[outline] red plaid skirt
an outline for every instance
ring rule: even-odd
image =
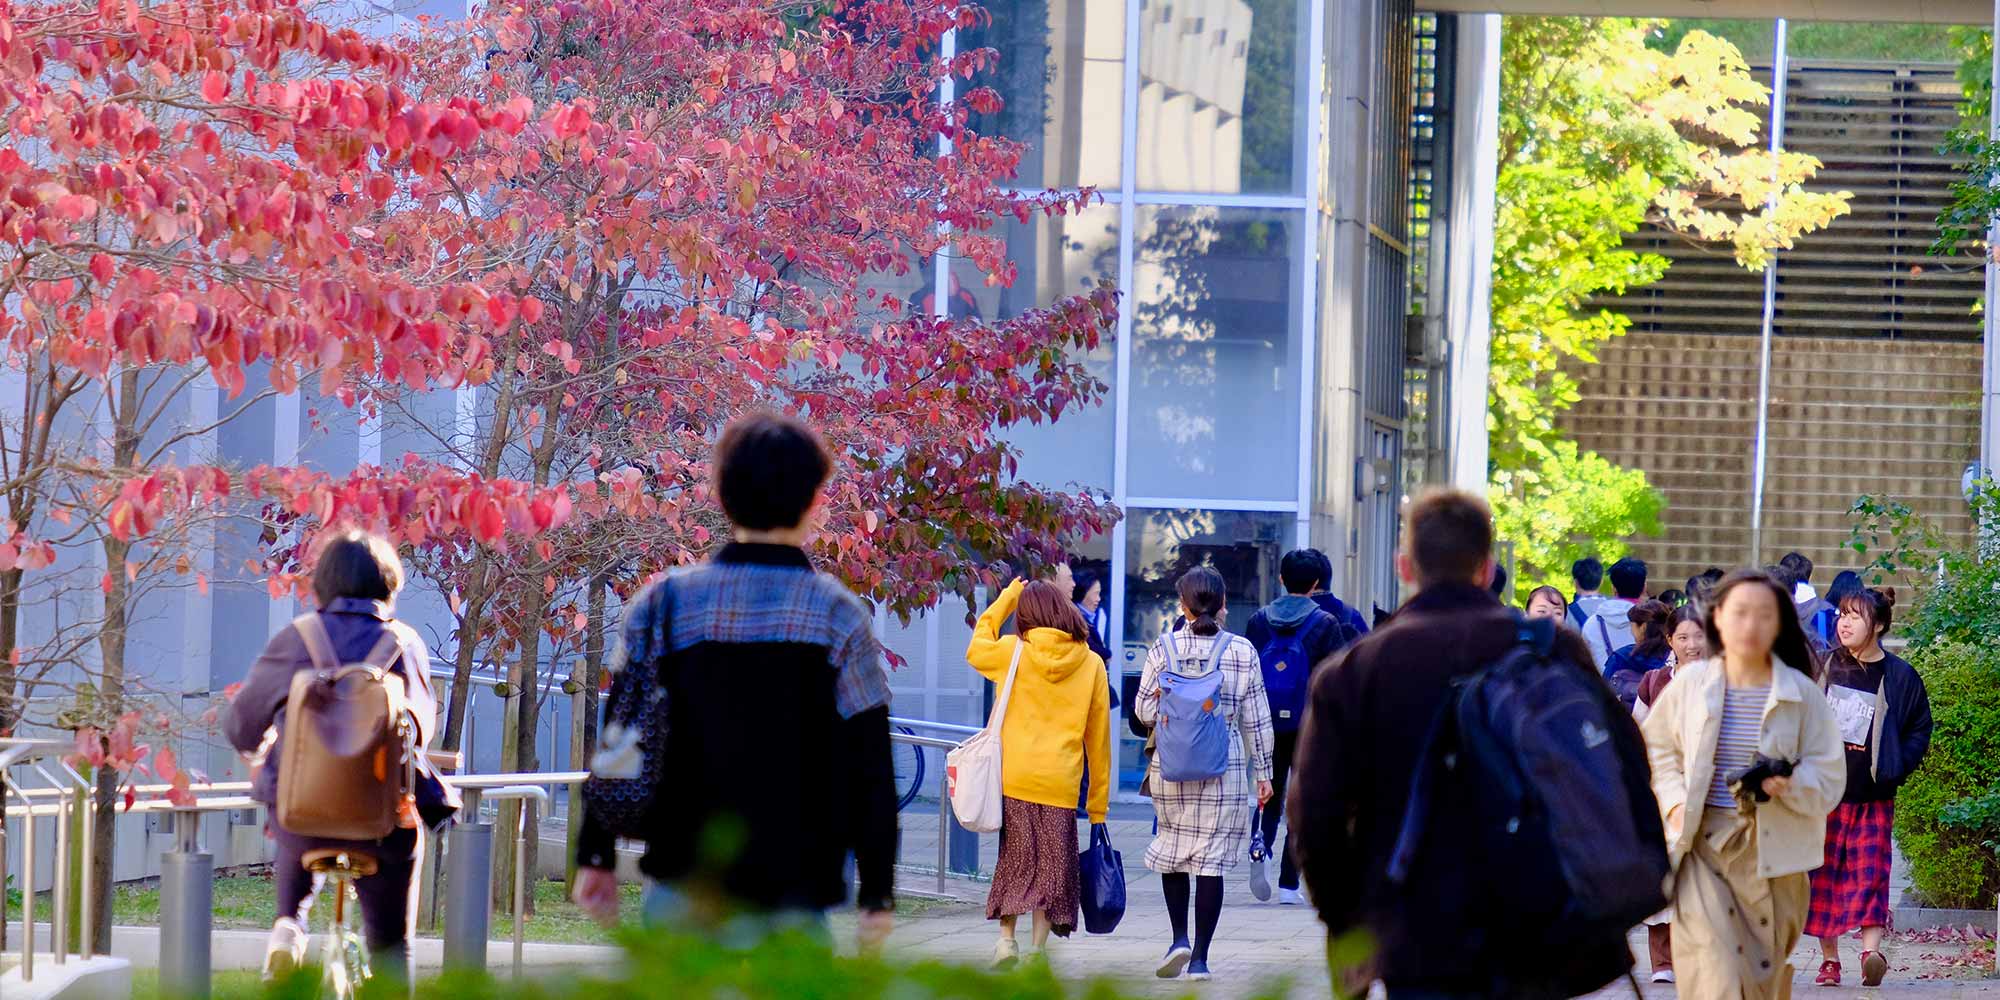
[[[1863,803],[1842,803],[1828,816],[1825,843],[1825,864],[1810,874],[1810,906],[1804,933],[1812,937],[1836,937],[1863,927],[1889,927],[1890,917],[1889,885],[1892,853],[1893,800]]]

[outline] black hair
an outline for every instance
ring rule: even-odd
[[[1596,591],[1602,586],[1605,566],[1595,557],[1586,557],[1573,562],[1571,570],[1572,579],[1577,589],[1585,591]]]
[[[1085,570],[1073,573],[1074,585],[1072,589],[1071,599],[1073,603],[1081,603],[1088,594],[1093,585],[1102,584],[1103,580],[1096,571]]]
[[[1645,562],[1634,557],[1626,556],[1618,560],[1609,568],[1608,573],[1618,599],[1635,600],[1643,597],[1647,578],[1648,569]]]
[[[1544,585],[1533,589],[1523,607],[1524,611],[1531,608],[1537,598],[1546,596],[1560,608],[1561,608],[1566,620],[1569,614],[1568,601],[1556,586]]]
[[[1641,635],[1635,640],[1634,655],[1647,659],[1664,656],[1668,649],[1671,630],[1672,607],[1656,599],[1644,601],[1634,606],[1628,613],[1629,623],[1640,627]]]
[[[1809,583],[1814,567],[1812,561],[1801,553],[1793,551],[1784,555],[1780,560],[1780,564],[1793,574],[1793,583]]]
[[[1190,632],[1197,635],[1215,635],[1220,632],[1219,615],[1226,605],[1226,585],[1220,574],[1208,566],[1197,566],[1183,573],[1176,583],[1176,589],[1181,602],[1192,616],[1188,626]]]
[[[1817,680],[1820,675],[1821,666],[1807,640],[1790,594],[1778,580],[1763,571],[1745,569],[1729,574],[1718,586],[1710,606],[1705,609],[1703,621],[1711,655],[1719,655],[1726,651],[1715,621],[1717,614],[1729,594],[1740,587],[1761,587],[1773,596],[1780,630],[1769,652],[1775,659]]]
[[[1667,630],[1669,638],[1678,630],[1680,625],[1687,622],[1693,622],[1699,625],[1704,621],[1704,609],[1690,602],[1675,609],[1668,620]]]
[[[1699,576],[1712,587],[1722,581],[1726,576],[1725,571],[1718,567],[1711,566],[1703,571]]]
[[[1687,593],[1681,590],[1670,589],[1657,594],[1656,599],[1665,604],[1671,609],[1680,607],[1688,603],[1689,599]]]
[[[1843,570],[1834,577],[1825,596],[1827,603],[1837,609],[1841,608],[1844,598],[1860,593],[1866,588],[1860,574],[1851,570]]]
[[[832,460],[818,436],[800,420],[761,410],[733,420],[723,431],[714,453],[714,477],[719,501],[733,525],[755,531],[795,528],[804,522],[832,469]]]
[[[1320,559],[1310,550],[1293,550],[1284,555],[1280,564],[1280,578],[1288,594],[1305,595],[1312,593],[1316,585],[1324,586],[1326,581],[1321,574]]]
[[[1893,587],[1879,589],[1865,588],[1846,595],[1836,606],[1840,612],[1853,611],[1867,616],[1872,627],[1880,627],[1875,640],[1885,640],[1893,623],[1893,611],[1897,594]],[[1853,658],[1843,645],[1836,643],[1831,655],[1853,664]]]
[[[1331,590],[1333,567],[1331,559],[1322,551],[1316,548],[1311,548],[1304,550],[1316,560],[1320,579],[1320,587]]]
[[[381,536],[358,530],[347,530],[332,537],[321,549],[312,576],[312,586],[319,604],[324,607],[340,597],[389,602],[401,588],[404,580],[403,568],[395,549]]]

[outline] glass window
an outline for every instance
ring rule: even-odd
[[[1134,496],[1283,500],[1296,498],[1299,427],[1298,331],[1303,307],[1296,265],[1305,223],[1301,213],[1264,209],[1145,206],[1139,211],[1132,308],[1133,338],[1127,493]]]
[[[1307,6],[1300,0],[1142,0],[1140,25],[1137,184],[1143,190],[1213,193],[1297,193],[1304,175],[1302,143],[1305,135],[1304,70]]]
[[[1031,223],[1010,222],[1004,227],[1008,256],[1016,271],[1012,285],[989,284],[971,261],[953,260],[949,276],[952,314],[1002,321],[1066,297],[1089,293],[1101,280],[1117,280],[1119,236],[1117,207],[1099,204],[1067,216],[1035,217]],[[1057,488],[1075,484],[1107,491],[1111,490],[1115,425],[1115,397],[1108,393],[1099,405],[1067,408],[1056,423],[1019,423],[1005,433],[1021,452],[1017,475],[1023,480]],[[1094,377],[1111,386],[1115,375],[1115,332],[1104,331],[1096,349],[1083,358]]]
[[[1295,518],[1291,513],[1202,510],[1127,510],[1124,650],[1124,678],[1121,688],[1126,704],[1136,690],[1148,647],[1177,614],[1177,580],[1183,572],[1196,566],[1209,565],[1223,576],[1228,591],[1224,627],[1239,634],[1253,612],[1280,593],[1279,560],[1296,538]],[[1125,787],[1137,787],[1142,743],[1121,726],[1119,736],[1127,745],[1120,754],[1121,782]]]
[[[971,85],[992,87],[1005,103],[999,112],[973,115],[970,126],[978,134],[1009,138],[1026,144],[1016,183],[1029,188],[1094,186],[1109,189],[1118,187],[1122,163],[1125,0],[1011,0],[986,6],[991,23],[957,33],[958,52],[983,48],[995,50],[999,59],[972,78]]]

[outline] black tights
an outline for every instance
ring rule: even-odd
[[[1219,876],[1194,876],[1196,931],[1192,946],[1194,960],[1206,962],[1209,950],[1219,919],[1223,897],[1223,879]],[[1175,941],[1187,941],[1187,918],[1190,889],[1190,875],[1186,873],[1165,873],[1160,876]]]

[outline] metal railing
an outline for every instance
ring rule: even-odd
[[[24,768],[34,771],[48,787],[26,788],[5,780],[6,794],[21,804],[5,807],[7,817],[19,817],[23,865],[20,965],[23,981],[32,980],[35,965],[34,904],[38,859],[36,822],[53,818],[56,850],[52,889],[51,959],[61,965],[71,953],[93,958],[96,893],[91,865],[84,865],[80,887],[69,878],[71,829],[79,823],[84,844],[92,843],[95,822],[94,785],[61,759],[74,745],[62,740],[0,739],[0,776]],[[552,801],[550,789],[582,783],[587,771],[442,776],[461,794],[463,810],[445,838],[444,867],[447,898],[443,942],[446,967],[484,969],[492,914],[491,871],[494,829],[481,812],[485,802],[523,801],[514,829],[512,968],[517,977],[524,966],[529,822],[525,801],[537,802],[545,815]],[[193,802],[175,803],[162,798],[173,786],[161,784],[132,787],[137,800],[123,812],[171,814],[172,846],[161,854],[160,925],[160,980],[162,993],[200,1000],[211,992],[214,859],[200,844],[201,818],[208,813],[257,808],[249,781],[189,785]],[[979,729],[898,717],[893,725],[951,735],[928,736],[892,731],[891,740],[946,752]],[[973,838],[956,825],[940,781],[936,894],[948,898],[949,847],[956,838]],[[71,940],[71,904],[80,904],[81,940]],[[0,875],[5,875],[5,831],[0,829]],[[443,767],[458,764],[456,756],[433,754]],[[4,895],[0,896],[0,925],[8,919]]]

